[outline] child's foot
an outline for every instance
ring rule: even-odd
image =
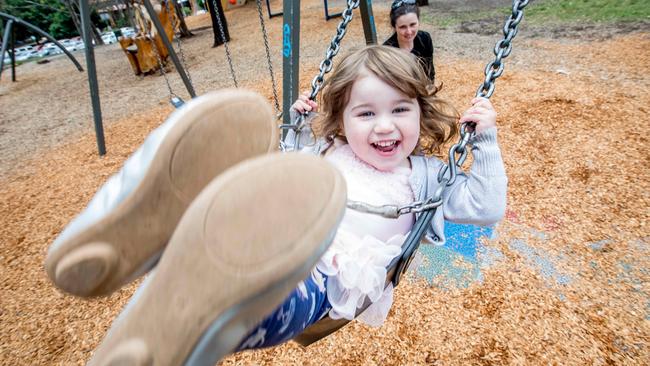
[[[229,167],[245,159],[277,150],[278,132],[270,106],[261,96],[251,92],[227,90],[207,94],[192,100],[171,115],[159,128],[152,132],[144,143],[127,161],[121,171],[109,179],[96,194],[86,209],[67,226],[50,248],[45,264],[48,275],[59,288],[72,294],[85,297],[109,294],[150,269],[158,259],[186,208],[199,192],[216,176]]]
[[[199,194],[182,218],[154,272],[146,280],[114,324],[88,365],[213,365],[222,357],[234,351],[244,336],[278,306],[302,279],[307,277],[332,240],[345,209],[346,195],[345,182],[336,169],[321,158],[300,154],[275,154],[248,160],[220,175]]]

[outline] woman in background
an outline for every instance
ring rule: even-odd
[[[419,30],[419,9],[415,0],[396,0],[391,4],[390,18],[391,26],[394,30],[393,35],[384,42],[384,45],[395,47],[411,53],[417,57],[430,81],[433,85],[435,78],[435,69],[433,63],[433,50],[432,39],[429,33],[425,31]]]

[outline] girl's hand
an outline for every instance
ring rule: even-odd
[[[303,92],[292,106],[291,108],[301,114],[303,114],[306,112],[318,112],[318,104],[314,101],[309,99],[310,92]]]
[[[492,127],[496,127],[496,118],[497,114],[489,99],[481,97],[477,97],[471,100],[472,106],[464,112],[459,121],[461,124],[465,122],[476,122],[475,132],[478,134]]]

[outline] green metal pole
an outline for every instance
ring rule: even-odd
[[[289,111],[294,101],[298,98],[299,92],[299,53],[300,49],[299,45],[300,37],[300,0],[284,1],[283,10],[283,106],[283,124],[291,124]],[[286,130],[282,132],[286,136]]]
[[[360,0],[360,10],[366,43],[368,45],[377,44],[377,38],[375,25],[374,18],[372,10],[372,0]]]
[[[82,34],[85,46],[86,65],[88,74],[88,80],[89,84],[95,129],[99,155],[102,156],[106,154],[106,150],[104,136],[98,86],[94,53],[94,48],[90,32],[90,28],[92,25],[90,21],[90,12],[88,0],[80,0],[81,23],[82,29]]]

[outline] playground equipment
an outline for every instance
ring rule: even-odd
[[[276,82],[272,63],[267,31],[263,15],[261,0],[256,0],[256,4],[262,32],[268,68],[272,84],[272,88],[274,103],[275,113],[279,115],[281,114]],[[224,32],[224,26],[221,21],[221,17],[219,13],[219,9],[215,2],[214,6],[218,27],[221,33],[221,36],[224,41],[224,47],[232,80],[235,87],[238,87],[238,84],[229,47],[229,42]]]
[[[327,21],[334,18],[340,17],[342,16],[342,12],[340,12],[332,14],[329,13],[329,7],[328,2],[327,0],[323,0],[324,4],[325,21],[326,20]],[[272,12],[270,2],[269,0],[266,0],[267,10],[269,18],[269,19],[274,17],[277,16],[283,15],[283,12]]]
[[[171,7],[172,0],[164,1],[164,6],[159,13],[154,10],[150,3],[146,2],[145,7],[148,15],[147,19],[151,21],[148,25],[147,32],[148,37],[152,39],[156,39],[154,35],[165,33],[159,39],[163,45],[168,47],[155,47],[154,52],[159,70],[165,81],[168,91],[171,104],[176,108],[182,106],[185,101],[173,91],[165,70],[165,63],[167,55],[173,53],[174,49],[169,40],[165,43],[164,39],[171,36],[166,33],[170,32],[172,39],[177,26],[177,16],[170,16],[163,18],[163,13],[172,14],[175,7]],[[191,77],[187,68],[180,38],[176,37],[180,58],[180,66],[179,73],[186,84],[189,93],[191,97],[195,97],[195,93],[193,87]],[[144,18],[144,12],[140,9],[140,16]],[[156,33],[153,32],[152,22],[155,26]],[[169,20],[169,24],[165,24],[164,20]]]
[[[13,27],[14,23],[24,26],[38,33],[52,42],[68,56],[68,57],[74,64],[80,72],[83,72],[83,68],[69,51],[48,33],[26,21],[8,14],[0,12],[0,17],[8,20],[5,27],[2,42],[2,46],[0,50],[0,74],[0,78],[2,73],[4,64],[4,56],[5,52],[9,51],[11,60],[12,70],[12,81],[16,82],[15,71],[15,47]]]
[[[288,111],[293,103],[299,97],[299,67],[300,33],[300,1],[284,1],[283,38],[283,110]],[[359,8],[363,27],[366,44],[376,44],[377,40],[373,14],[370,0],[361,0],[353,1],[347,0],[347,6],[343,13],[343,19],[339,25],[337,32],[327,52],[327,56],[320,64],[321,71],[312,84],[313,88],[316,82],[319,86],[312,93],[314,98],[323,82],[323,75],[330,71],[333,66],[332,59],[339,51],[339,44],[345,34],[346,25],[351,21],[352,9]],[[294,123],[290,118],[289,113],[283,113],[283,126],[290,125]],[[285,130],[282,137],[287,137]]]
[[[127,57],[135,75],[147,74],[165,66],[169,54],[162,41],[159,32],[152,25],[152,18],[147,12],[143,11],[143,5],[139,4],[134,4],[134,8],[138,10],[135,14],[138,32],[134,35],[130,36],[120,36],[118,39],[119,44]],[[166,4],[156,11],[156,15],[160,20],[163,25],[164,31],[169,39],[173,39],[175,30],[172,24],[178,24],[175,21],[176,15],[174,9]]]
[[[437,176],[441,188],[423,201],[417,201],[402,207],[392,206],[373,206],[362,202],[348,201],[347,207],[361,212],[374,214],[389,218],[396,218],[404,214],[416,213],[416,221],[404,244],[400,255],[393,260],[387,268],[386,286],[392,285],[396,287],[411,262],[436,211],[442,204],[446,189],[455,182],[458,171],[466,159],[468,153],[467,145],[474,133],[472,124],[462,124],[460,131],[460,140],[449,149],[448,165],[443,165]],[[496,43],[494,50],[495,60],[487,64],[484,71],[485,79],[476,92],[476,96],[490,98],[494,91],[496,79],[502,75],[504,70],[503,60],[512,52],[512,41],[518,31],[518,26],[524,15],[523,10],[530,0],[513,0],[512,10],[503,27],[504,38]],[[332,69],[332,60],[339,50],[341,41],[352,18],[353,9],[359,7],[361,0],[347,0],[347,6],[343,13],[343,18],[320,66],[319,74],[312,81],[310,98],[314,101],[324,82],[324,75]],[[345,319],[336,320],[326,317],[308,328],[293,340],[305,346],[311,344],[345,326],[350,321]],[[296,134],[295,143],[308,139],[301,138],[302,133],[311,133],[311,129],[304,124],[305,118],[301,115],[297,120],[280,126],[286,130],[292,129]],[[357,309],[357,315],[361,314],[371,303],[367,298],[362,307]],[[467,232],[476,231],[479,227],[467,225]]]

